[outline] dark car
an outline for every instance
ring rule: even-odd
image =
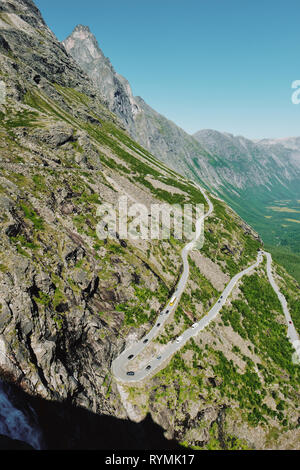
[[[167,315],[169,312],[169,310],[167,310],[166,313]]]
[[[130,355],[128,358],[128,360],[132,360],[134,357],[134,355]]]
[[[129,371],[128,373],[127,371],[127,376],[134,376],[135,374],[135,372]]]
[[[148,365],[146,368],[146,370],[150,370],[151,369],[151,365]]]
[[[159,323],[158,322],[157,327],[160,327],[162,325]]]
[[[149,342],[148,341],[150,340],[146,339],[142,342],[145,344]]]
[[[162,358],[162,356],[158,356],[157,359],[157,360],[161,360]]]
[[[292,321],[289,321],[290,324],[292,324]]]

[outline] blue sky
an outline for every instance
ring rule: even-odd
[[[142,96],[148,104],[191,134],[205,127],[253,138],[299,136],[300,106],[291,103],[291,83],[300,78],[299,54],[300,36],[300,0],[116,0],[112,2],[108,0],[35,0],[48,24],[60,41],[69,35],[78,23],[88,25],[97,38],[104,53],[111,61],[117,72],[125,76],[131,84],[135,95]]]

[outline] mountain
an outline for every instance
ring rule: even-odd
[[[116,113],[133,138],[158,158],[172,168],[190,177],[194,173],[187,168],[187,163],[197,156],[204,166],[207,155],[198,142],[172,122],[154,110],[140,97],[134,97],[129,82],[123,77],[116,73],[109,59],[105,57],[95,37],[87,26],[78,25],[67,39],[62,42],[67,51],[88,75],[102,94],[112,112]]]
[[[112,362],[129,345],[146,335],[173,294],[182,270],[181,251],[187,240],[171,237],[165,240],[123,239],[116,229],[105,241],[98,237],[99,209],[103,204],[118,205],[121,195],[148,208],[153,204],[207,204],[198,186],[165,165],[130,137],[124,129],[124,121],[107,107],[108,101],[55,37],[31,0],[0,0],[0,79],[6,98],[0,105],[0,379],[11,385],[5,396],[0,386],[0,401],[8,400],[11,407],[21,408],[24,423],[34,423],[41,432],[41,448],[90,449],[151,448],[172,449],[176,443],[203,449],[299,449],[299,368],[292,363],[293,349],[286,336],[286,325],[282,307],[268,281],[265,264],[261,265],[235,287],[228,302],[216,320],[185,346],[157,373],[137,386],[118,383],[110,370]],[[255,261],[262,244],[258,234],[223,201],[207,192],[215,209],[205,224],[205,244],[200,251],[195,250],[190,257],[190,276],[176,312],[166,323],[164,331],[150,346],[159,355],[167,342],[175,340],[185,328],[202,318],[218,300],[225,286],[234,275]],[[274,263],[274,275],[286,297],[295,326],[300,332],[299,311],[299,285],[282,267]],[[7,407],[1,406],[0,433],[16,439]]]
[[[71,36],[66,39],[63,43],[66,49],[71,55],[79,60],[78,62],[81,67],[89,76],[100,91],[105,99],[110,110],[118,116],[130,132],[135,136],[134,121],[134,116],[138,111],[138,107],[134,100],[130,86],[126,79],[120,75],[116,73],[109,59],[105,57],[98,45],[96,39],[87,26],[78,25],[74,30]]]
[[[265,139],[261,141],[255,142],[240,136],[236,136],[211,130],[198,131],[194,136],[206,150],[217,158],[218,163],[216,167],[218,175],[216,190],[239,214],[258,231],[273,253],[276,259],[288,269],[290,273],[300,280],[300,233],[299,229],[300,213],[300,138],[294,138],[275,140]]]
[[[176,125],[154,110],[141,97],[133,97],[132,91],[127,81],[115,72],[112,66],[101,50],[94,36],[87,27],[77,26],[73,32],[63,43],[66,49],[89,76],[108,102],[109,108],[117,114],[132,137],[159,159],[179,173],[203,185],[225,200],[250,224],[259,232],[277,258],[288,268],[290,273],[300,279],[299,258],[293,255],[299,254],[300,237],[298,224],[299,220],[300,176],[300,138],[255,142],[240,136],[235,136],[211,130],[201,130],[192,137]],[[287,200],[287,213],[269,209],[278,206],[278,200],[281,205]],[[290,217],[290,210],[298,217]]]
[[[211,154],[215,156],[218,160],[218,171],[222,178],[221,187],[231,183],[237,190],[260,186],[265,186],[267,190],[272,191],[272,186],[278,184],[282,186],[287,186],[292,182],[300,178],[300,158],[296,158],[296,152],[287,146],[285,146],[278,142],[270,144],[267,140],[259,142],[254,142],[241,136],[237,136],[212,130],[202,130],[194,134],[194,138]]]
[[[295,150],[297,154],[298,154],[300,147],[300,137],[287,137],[289,138],[275,139],[262,139],[257,142],[263,145],[281,145],[286,148],[293,150]]]

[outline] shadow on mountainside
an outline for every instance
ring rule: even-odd
[[[149,415],[140,424],[127,420],[118,419],[114,417],[105,415],[99,415],[66,402],[61,403],[30,396],[15,385],[5,383],[5,389],[14,406],[28,415],[32,414],[32,422],[37,423],[43,433],[41,448],[56,450],[153,450],[182,449],[176,441],[165,439],[163,428],[156,424]],[[0,449],[23,448],[21,443],[0,436]],[[35,410],[36,418],[32,411]]]

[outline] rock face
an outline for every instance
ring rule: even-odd
[[[39,12],[32,2],[28,0],[28,2],[18,2],[18,6],[13,2],[1,1],[1,29],[3,32],[1,43],[2,49],[13,54],[15,52],[22,55],[23,62],[26,66],[22,71],[24,78],[29,80],[33,83],[39,84],[45,79],[49,79],[58,83],[73,85],[81,83],[86,79],[83,72],[76,64],[68,59],[64,49],[57,41],[45,24]],[[43,42],[42,39],[43,33],[46,35],[47,41]],[[39,35],[36,34],[37,30],[41,31]],[[20,84],[20,88],[19,93],[23,91]],[[87,79],[87,90],[89,86]]]
[[[168,438],[204,448],[218,444],[222,449],[247,446],[257,448],[299,446],[298,417],[299,376],[290,361],[291,348],[287,340],[280,307],[269,290],[263,267],[233,294],[235,299],[215,325],[181,350],[163,370],[145,384],[121,391],[111,372],[111,363],[130,341],[140,340],[151,327],[173,292],[181,271],[181,251],[186,241],[173,238],[162,240],[123,240],[117,229],[109,239],[102,240],[97,236],[98,208],[104,202],[117,207],[121,195],[150,208],[152,204],[206,203],[203,196],[195,184],[166,167],[124,131],[124,123],[106,107],[104,98],[47,27],[35,5],[29,0],[1,0],[0,5],[0,80],[6,85],[5,101],[0,104],[0,378],[22,389],[31,405],[34,399],[39,401],[34,407],[46,430],[48,419],[54,430],[49,437],[54,447],[59,444],[55,431],[62,426],[69,448],[77,448],[82,442],[77,436],[94,436],[91,442],[85,437],[83,445],[88,448],[99,447],[98,431],[111,437],[105,443],[113,448],[127,444],[127,438],[121,444],[117,433],[130,433],[132,447],[136,441],[135,432],[139,435],[139,448],[148,448],[150,434],[166,431]],[[206,242],[200,254],[207,259],[204,268],[199,270],[200,257],[191,260],[191,276],[181,305],[168,327],[152,346],[160,350],[186,327],[202,317],[219,296],[219,285],[253,262],[261,245],[258,235],[222,201],[211,196],[215,209],[205,226]],[[299,300],[299,286],[279,267],[278,274],[283,289],[295,304],[294,313]],[[284,442],[272,442],[274,426]],[[168,447],[163,439],[153,439],[153,446]],[[127,423],[131,415],[141,423]]]
[[[196,140],[170,121],[151,108],[142,98],[133,96],[129,82],[115,71],[109,59],[105,57],[97,42],[95,37],[87,26],[78,25],[67,39],[62,43],[66,49],[92,80],[105,98],[111,111],[117,114],[133,138],[158,158],[177,171],[190,177],[192,173],[187,167],[192,158],[198,158],[201,163],[205,165],[207,154]]]
[[[98,239],[96,233],[96,210],[101,201],[117,202],[118,193],[105,178],[113,175],[118,151],[121,156],[126,152],[114,144],[109,132],[120,132],[124,139],[118,119],[104,106],[105,102],[90,80],[69,55],[45,24],[38,10],[30,0],[0,1],[0,76],[6,88],[6,101],[0,105],[1,125],[1,178],[0,203],[1,207],[0,334],[0,365],[3,375],[8,374],[27,391],[45,398],[59,401],[68,400],[94,411],[122,417],[126,415],[121,403],[104,397],[107,390],[113,394],[110,373],[111,361],[125,345],[126,326],[122,335],[117,334],[124,321],[124,313],[116,309],[119,304],[135,298],[135,292],[131,284],[131,275],[140,270],[140,282],[155,290],[158,283],[159,276],[140,266],[141,262],[137,255],[124,264],[120,244],[117,239],[110,252]],[[141,197],[147,199],[147,194],[140,189]],[[148,198],[154,199],[149,190]],[[107,163],[104,170],[102,161]]]
[[[109,59],[105,57],[89,27],[81,25],[78,25],[73,32],[63,43],[67,51],[76,59],[81,67],[89,76],[105,98],[109,109],[119,117],[134,138],[136,137],[134,118],[139,111],[138,106],[132,94],[131,88],[127,80],[123,77],[116,73]]]

